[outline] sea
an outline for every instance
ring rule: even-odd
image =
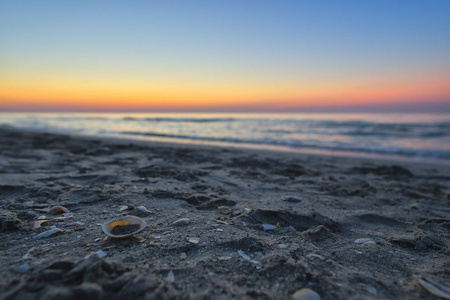
[[[2,112],[0,116],[0,128],[16,128],[42,132],[117,138],[219,146],[262,149],[279,151],[400,160],[450,164],[450,114],[286,114],[252,113],[254,114],[194,113],[14,113]]]

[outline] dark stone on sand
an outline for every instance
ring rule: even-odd
[[[0,232],[9,232],[21,230],[23,225],[22,221],[13,213],[9,211],[4,210],[0,210]]]
[[[133,233],[140,229],[140,225],[138,224],[132,224],[130,225],[120,225],[116,226],[111,230],[111,234],[116,235],[124,235]]]

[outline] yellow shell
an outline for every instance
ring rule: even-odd
[[[135,216],[126,216],[128,217],[121,218],[106,222],[102,226],[102,231],[107,235],[113,238],[123,238],[131,236],[140,232],[146,227],[146,222],[140,218]],[[137,227],[133,231],[129,232],[123,232],[122,234],[115,232],[119,228],[133,227]]]

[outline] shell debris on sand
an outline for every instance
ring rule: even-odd
[[[201,241],[199,240],[201,239],[194,237],[189,238],[188,236],[187,240],[188,242],[193,244],[197,244]]]
[[[246,260],[256,265],[262,264],[261,263],[261,262],[254,260],[249,256],[242,251],[243,250],[239,250],[237,251],[240,256]]]
[[[233,209],[229,208],[231,207],[223,206],[219,206],[218,208],[220,212],[221,213],[226,215],[231,214],[233,213]]]
[[[106,222],[102,226],[102,231],[110,237],[115,238],[122,238],[129,237],[138,233],[142,231],[147,225],[145,221],[138,217],[134,216],[126,216],[128,217],[121,218]]]
[[[450,299],[450,288],[443,285],[428,278],[418,278],[420,285],[433,295],[446,299]]]
[[[70,213],[70,211],[66,208],[63,206],[54,206],[49,209],[49,213],[53,215],[62,214]]]
[[[43,232],[33,237],[34,239],[38,239],[50,237],[50,236],[62,233],[64,232],[64,230],[57,228],[53,228],[53,229]]]
[[[356,240],[355,239],[354,243],[359,244],[376,244],[376,242],[369,238],[360,238]]]

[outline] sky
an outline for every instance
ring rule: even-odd
[[[450,0],[372,1],[269,1],[259,0],[221,1],[88,1],[4,0],[0,4],[0,111],[222,111],[313,112],[352,111],[450,111]]]

